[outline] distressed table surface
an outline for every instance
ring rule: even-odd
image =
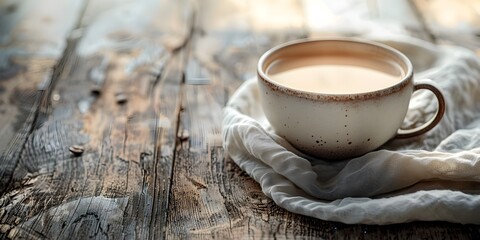
[[[209,238],[232,239],[290,238],[415,239],[480,239],[480,226],[440,222],[416,222],[384,226],[350,225],[319,220],[287,212],[277,206],[261,192],[260,186],[234,164],[223,151],[221,139],[221,110],[230,96],[243,81],[255,75],[255,66],[258,58],[266,49],[283,42],[301,37],[338,35],[359,36],[373,33],[410,35],[436,43],[461,45],[480,53],[480,0],[348,0],[338,1],[316,0],[136,0],[2,0],[0,7],[0,238],[57,239],[74,238],[117,239]]]

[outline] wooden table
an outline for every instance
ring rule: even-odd
[[[476,51],[480,50],[480,2],[473,0],[417,0],[407,1],[385,0],[349,0],[339,1],[317,0],[142,0],[2,0],[0,8],[0,238],[56,239],[74,238],[121,239],[203,238],[268,239],[275,238],[432,239],[480,239],[480,226],[440,222],[417,222],[385,226],[349,225],[310,218],[285,211],[265,196],[257,184],[230,159],[222,148],[221,132],[222,108],[230,96],[243,81],[254,76],[257,59],[266,49],[285,41],[302,37],[339,35],[360,36],[373,33],[402,33],[437,43],[462,45]]]

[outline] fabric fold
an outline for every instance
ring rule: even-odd
[[[434,80],[444,92],[447,104],[446,113],[440,124],[431,131],[419,137],[405,140],[392,140],[378,150],[353,159],[335,162],[314,159],[299,152],[274,133],[264,115],[260,103],[256,79],[247,80],[232,96],[224,110],[223,119],[223,137],[225,151],[240,167],[259,183],[264,193],[282,207],[293,212],[322,219],[349,223],[382,224],[400,223],[417,220],[438,220],[463,223],[480,223],[480,218],[473,213],[480,210],[480,120],[480,63],[475,54],[465,49],[454,47],[438,47],[430,43],[415,39],[406,38],[398,40],[381,40],[386,44],[393,46],[406,54],[412,61],[417,70],[416,79],[428,78]],[[413,95],[404,125],[408,127],[426,121],[435,113],[436,103],[434,96],[426,91],[421,91]]]

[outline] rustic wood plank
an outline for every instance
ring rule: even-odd
[[[0,238],[141,238],[287,238],[317,239],[322,238],[402,239],[407,238],[438,239],[475,239],[480,237],[479,226],[432,222],[419,222],[386,226],[347,225],[300,216],[281,209],[263,194],[257,183],[236,166],[221,147],[221,109],[229,97],[243,81],[254,76],[257,59],[267,48],[290,39],[311,35],[308,18],[304,18],[305,7],[300,0],[224,1],[168,1],[96,0],[89,3],[82,18],[70,36],[66,50],[64,41],[72,25],[60,22],[62,35],[53,36],[55,44],[37,48],[49,50],[35,52],[36,47],[22,49],[22,42],[0,48],[0,55],[13,49],[21,54],[5,58],[0,76],[7,76],[0,86],[8,86],[3,93],[0,88],[0,98],[10,101],[29,100],[20,104],[23,118],[0,118],[5,123],[19,122],[13,133],[22,147],[2,155],[1,180],[6,178],[4,161],[11,167],[7,185],[0,184]],[[383,0],[360,2],[353,7],[340,2],[334,10],[348,18],[383,19],[415,28],[419,27],[416,22],[403,22],[394,16],[384,13]],[[0,14],[0,29],[0,44],[8,38],[2,38],[4,32],[12,33],[11,23],[26,16],[13,18]],[[0,3],[4,12],[15,11],[11,0]],[[77,155],[68,151],[72,145],[80,145],[84,152]],[[64,51],[58,64],[53,49]],[[37,53],[40,58],[24,58],[29,51]],[[192,25],[193,37],[188,36]]]
[[[57,5],[56,1],[50,0],[42,2],[26,0],[28,1],[3,1],[0,6],[2,14],[0,14],[0,94],[0,115],[0,160],[2,167],[0,171],[0,194],[4,191],[11,179],[12,172],[18,162],[18,156],[24,146],[28,135],[34,128],[39,117],[39,107],[42,98],[47,97],[45,87],[52,77],[54,66],[60,59],[66,45],[66,38],[71,30],[77,24],[83,5],[83,1],[77,0],[63,1]]]
[[[180,107],[179,95],[184,61],[183,52],[177,49],[184,45],[189,33],[188,7],[185,1],[143,1],[118,4],[103,11],[97,11],[95,7],[87,6],[85,16],[74,33],[53,81],[46,85],[47,97],[40,99],[38,110],[42,118],[27,135],[25,147],[19,154],[19,160],[10,183],[0,199],[0,222],[3,226],[0,237],[19,238],[66,238],[73,236],[80,238],[162,238],[166,219],[166,211],[176,136],[177,118]],[[79,144],[84,150],[79,154],[71,153],[68,148]]]
[[[281,42],[306,36],[300,6],[297,1],[283,1],[277,5],[270,1],[253,2],[225,1],[221,2],[203,1],[196,11],[197,18],[188,66],[186,70],[186,83],[182,103],[184,109],[180,116],[181,123],[178,133],[181,144],[177,146],[177,151],[168,220],[167,236],[173,238],[177,237],[184,238],[270,238],[277,236],[281,238],[299,236],[321,237],[324,231],[313,231],[310,226],[323,222],[313,219],[309,219],[297,228],[292,228],[306,219],[286,211],[278,207],[262,193],[257,183],[236,166],[224,153],[221,144],[221,110],[228,98],[243,81],[255,75],[257,58],[267,49]],[[281,12],[289,16],[292,21],[285,21],[271,16],[261,17],[271,11]],[[213,19],[221,19],[224,21],[215,23]],[[276,6],[273,10],[266,6]],[[271,26],[270,30],[266,31],[266,26]]]
[[[311,33],[305,31],[310,27],[295,22],[267,31],[262,27],[268,25],[269,20],[263,19],[256,21],[255,17],[263,11],[251,9],[260,6],[272,6],[276,4],[264,1],[251,4],[235,1],[214,2],[202,1],[202,5],[197,7],[197,19],[192,40],[191,51],[186,70],[186,83],[182,103],[184,109],[181,113],[178,135],[180,143],[177,148],[166,236],[170,238],[229,239],[260,238],[258,239],[287,238],[316,239],[320,238],[371,239],[394,239],[415,238],[434,239],[438,238],[451,239],[470,239],[480,235],[480,229],[474,225],[464,225],[441,222],[418,222],[385,226],[347,225],[334,222],[323,221],[290,213],[280,208],[263,194],[258,184],[247,175],[226,155],[221,147],[220,128],[221,109],[231,94],[243,81],[255,75],[256,62],[261,53],[269,47],[292,38],[303,37]],[[282,1],[282,13],[296,15],[298,1]],[[213,19],[222,19],[222,22],[211,22]],[[372,11],[370,7],[366,5],[366,11]],[[272,25],[279,23],[272,19]],[[252,11],[258,13],[249,15]]]
[[[410,0],[416,8],[419,14],[423,19],[427,28],[432,34],[437,42],[441,43],[454,44],[469,48],[479,53],[480,49],[479,32],[480,34],[480,2],[473,0],[434,0],[430,1],[420,0]]]

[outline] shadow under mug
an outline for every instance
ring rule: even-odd
[[[302,152],[315,157],[329,160],[344,159],[359,156],[376,149],[394,137],[405,138],[417,136],[431,130],[441,119],[445,110],[445,102],[442,93],[433,81],[427,79],[414,81],[412,63],[404,54],[388,46],[379,43],[358,39],[340,38],[336,39],[306,39],[294,41],[277,46],[264,53],[259,61],[257,69],[261,103],[268,120],[277,134],[285,139],[293,146]],[[348,56],[361,61],[366,58],[391,64],[401,69],[403,73],[398,82],[392,86],[378,90],[358,93],[332,94],[299,90],[277,82],[267,73],[267,69],[277,60],[297,58],[333,56]],[[417,128],[406,130],[400,128],[406,115],[412,93],[420,89],[425,89],[433,92],[438,101],[438,109],[433,118]],[[294,81],[302,81],[301,78]]]

